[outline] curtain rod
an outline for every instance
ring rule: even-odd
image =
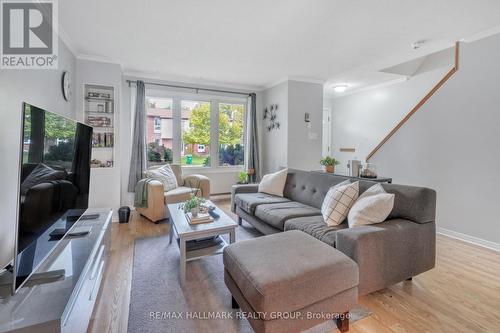
[[[165,84],[160,83],[148,82],[144,81],[144,84],[149,85],[163,86],[167,87],[178,88],[195,90],[197,94],[200,90],[202,91],[206,91],[224,93],[243,95],[247,96],[251,96],[251,94],[247,93],[232,91],[223,90],[206,88],[196,87],[183,86],[179,85]],[[138,80],[126,80],[128,84],[130,88],[131,84],[136,84]]]

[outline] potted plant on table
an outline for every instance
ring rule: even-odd
[[[336,172],[335,171],[335,166],[339,164],[340,164],[340,162],[334,158],[328,156],[324,158],[323,157],[320,161],[320,164],[324,166],[325,172],[332,173]]]
[[[196,217],[201,210],[206,201],[204,198],[191,194],[191,198],[185,202],[180,205],[179,208],[183,210],[186,215],[189,211],[191,213],[193,217]]]

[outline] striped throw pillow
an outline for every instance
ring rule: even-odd
[[[158,180],[162,182],[165,192],[172,190],[178,187],[177,179],[173,171],[170,166],[171,165],[166,164],[166,165],[159,167],[159,168],[147,170],[145,174],[147,178],[153,178]]]
[[[350,209],[359,196],[359,182],[351,183],[347,180],[330,188],[325,197],[321,210],[324,220],[328,226],[336,226],[341,224],[346,218]]]

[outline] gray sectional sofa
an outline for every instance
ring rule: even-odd
[[[323,200],[330,187],[348,178],[320,173],[289,169],[283,197],[279,197],[257,192],[258,185],[254,184],[234,186],[232,192],[232,209],[238,216],[240,220],[245,220],[264,234],[269,234],[291,230],[299,230],[313,236],[347,255],[357,263],[359,268],[359,285],[358,290],[360,295],[367,294],[413,277],[434,267],[435,263],[435,224],[436,194],[434,190],[426,188],[384,183],[383,187],[389,193],[395,193],[394,208],[385,222],[379,224],[349,228],[346,221],[339,226],[330,227],[325,224],[320,211]],[[368,181],[360,181],[360,194],[376,183]]]

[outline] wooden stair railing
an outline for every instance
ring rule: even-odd
[[[412,116],[414,114],[429,100],[432,96],[452,75],[458,71],[459,65],[459,42],[455,42],[454,58],[455,57],[454,65],[451,69],[420,101],[381,141],[368,155],[366,159],[367,163],[372,156],[399,130]]]

